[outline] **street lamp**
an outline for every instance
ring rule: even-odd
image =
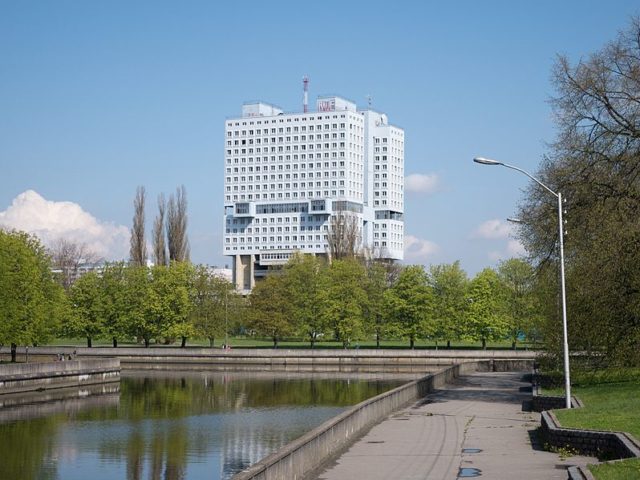
[[[556,193],[547,186],[526,171],[517,167],[498,161],[481,157],[477,157],[472,160],[478,164],[489,165],[500,165],[517,171],[522,173],[534,181],[558,199],[559,240],[560,260],[561,282],[562,313],[563,333],[564,372],[565,376],[566,408],[571,408],[571,391],[569,361],[568,336],[567,325],[566,300],[565,275],[564,264],[564,252],[563,239],[564,235],[563,222],[562,194],[560,192]]]

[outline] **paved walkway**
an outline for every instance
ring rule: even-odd
[[[530,384],[521,381],[523,373],[502,373],[477,373],[461,377],[451,384],[411,406],[395,413],[373,428],[316,477],[319,480],[377,480],[452,479],[474,477],[494,480],[507,479],[566,479],[568,466],[596,462],[592,457],[571,457],[564,461],[557,454],[543,451],[537,443],[535,431],[539,424],[539,413],[522,411],[522,402],[531,399]]]

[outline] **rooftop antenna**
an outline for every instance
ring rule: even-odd
[[[303,112],[306,113],[308,112],[308,91],[309,77],[305,75],[303,78],[303,92],[304,90],[303,99]]]
[[[369,109],[371,109],[372,103],[372,97],[369,93],[366,97],[367,99]]]

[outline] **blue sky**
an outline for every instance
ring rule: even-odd
[[[548,100],[553,93],[549,75],[557,53],[566,54],[574,61],[602,47],[640,11],[637,1],[603,2],[572,1],[346,2],[260,2],[0,1],[0,222],[36,231],[48,239],[61,230],[112,256],[126,250],[136,185],[147,187],[149,231],[157,196],[184,183],[188,196],[192,260],[224,266],[221,244],[224,118],[239,115],[242,102],[259,99],[277,104],[288,111],[301,111],[302,75],[310,75],[310,104],[320,94],[339,94],[366,106],[366,96],[371,94],[374,108],[387,113],[391,122],[406,129],[405,173],[427,175],[421,191],[406,192],[406,233],[410,238],[409,262],[426,264],[458,261],[472,274],[519,250],[508,237],[504,219],[513,214],[527,179],[510,170],[473,164],[471,158],[481,154],[535,171],[555,132]]]

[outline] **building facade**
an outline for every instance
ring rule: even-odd
[[[357,227],[358,245],[380,258],[399,260],[403,259],[404,217],[404,131],[388,123],[387,115],[371,110],[358,110],[354,103],[340,97],[318,97],[315,112],[287,113],[272,105],[261,102],[243,104],[241,117],[227,119],[225,123],[224,228],[224,255],[232,257],[233,280],[239,291],[248,291],[273,267],[285,264],[296,251],[330,256],[330,243],[338,225],[346,219]]]

